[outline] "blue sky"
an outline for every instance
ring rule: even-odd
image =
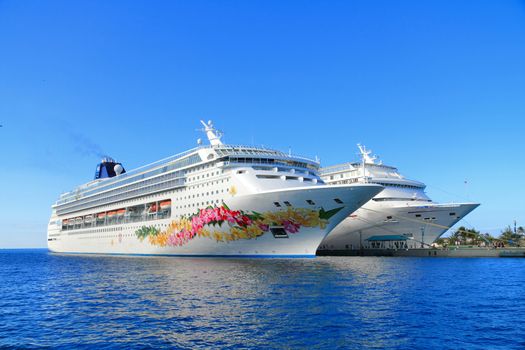
[[[263,145],[312,157],[319,156],[324,166],[356,159],[356,143],[361,142],[377,153],[386,164],[396,165],[405,176],[425,182],[430,196],[437,201],[477,200],[483,204],[462,223],[493,233],[516,220],[525,226],[525,8],[523,1],[195,1],[0,1],[0,178],[0,247],[44,247],[50,207],[60,193],[91,179],[101,151],[114,157],[130,169],[196,146],[198,119],[213,119],[217,127],[225,132],[225,142]]]

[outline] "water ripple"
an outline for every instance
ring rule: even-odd
[[[42,250],[0,250],[0,347],[100,348],[221,348],[236,349],[251,348],[280,349],[284,348],[411,349],[427,348],[464,349],[522,349],[525,344],[525,330],[523,325],[525,286],[524,259],[476,259],[328,257],[304,260],[266,259],[184,259],[161,257],[119,257],[55,255]]]

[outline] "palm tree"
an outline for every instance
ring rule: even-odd
[[[499,237],[499,239],[508,244],[512,242],[518,242],[520,239],[522,234],[517,232],[519,231],[517,229],[516,234],[512,229],[510,225],[509,225],[502,231]],[[521,226],[520,229],[524,229]]]
[[[486,241],[488,237],[492,238],[489,234],[485,234],[483,239],[481,236],[480,232],[473,228],[469,229],[461,225],[449,238],[449,242],[452,246],[458,242],[461,244],[479,244]]]
[[[442,245],[447,244],[452,246],[459,242],[459,244],[468,244],[477,245],[485,243],[485,244],[490,243],[496,239],[488,233],[481,234],[481,232],[473,228],[469,229],[463,226],[461,226],[447,238],[448,237],[442,237],[437,240],[436,243]]]

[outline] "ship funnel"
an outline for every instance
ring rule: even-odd
[[[126,172],[124,168],[121,163],[116,162],[115,160],[110,157],[104,157],[101,161],[97,166],[94,178],[95,179],[111,178],[122,174]]]

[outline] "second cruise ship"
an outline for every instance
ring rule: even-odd
[[[321,241],[340,222],[382,190],[382,185],[357,183],[332,186],[326,186],[318,174],[319,162],[270,149],[246,146],[226,145],[221,142],[221,135],[210,122],[202,123],[209,143],[185,152],[127,172],[121,164],[109,158],[103,160],[96,169],[95,179],[61,195],[53,207],[48,229],[48,247],[52,252],[80,253],[177,255],[190,256],[266,256],[313,257]]]
[[[377,195],[355,212],[350,215],[340,224],[324,239],[319,248],[320,252],[328,252],[364,249],[386,249],[427,248],[446,231],[478,206],[478,203],[449,203],[441,204],[433,202],[425,192],[426,185],[418,181],[407,179],[394,167],[381,164],[376,162],[376,157],[371,156],[371,152],[362,145],[358,145],[361,157],[361,162],[348,163],[327,167],[321,169],[321,177],[327,184],[340,186],[345,184],[372,183],[384,186],[384,190]]]

